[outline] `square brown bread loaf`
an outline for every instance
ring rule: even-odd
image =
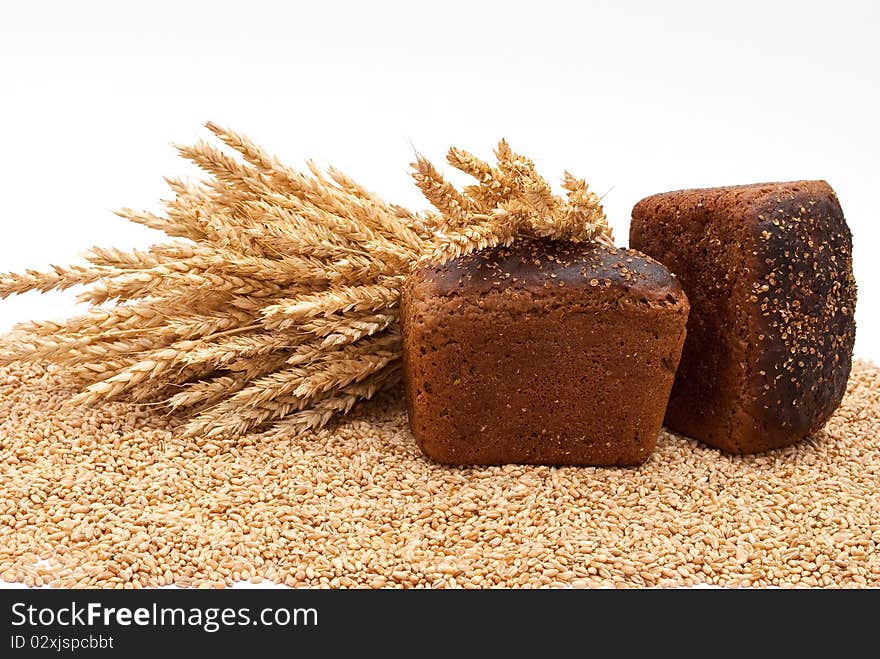
[[[825,181],[799,181],[671,192],[642,199],[633,209],[630,244],[664,263],[679,276],[691,303],[687,337],[666,416],[667,426],[732,453],[755,452],[788,445],[821,428],[842,400],[849,374],[855,333],[854,314],[856,287],[852,271],[851,235],[834,191]]]
[[[456,259],[439,266],[423,267],[412,273],[404,285],[401,310],[406,397],[410,426],[423,453],[444,464],[473,464],[634,465],[647,459],[655,445],[685,335],[688,302],[678,281],[665,267],[636,251],[545,240],[525,240]]]

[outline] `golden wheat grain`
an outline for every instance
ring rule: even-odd
[[[403,277],[394,277],[386,280],[381,283],[356,286],[341,286],[324,292],[304,295],[267,307],[263,310],[264,326],[273,329],[288,329],[305,319],[321,315],[328,316],[332,314],[354,311],[378,311],[395,306],[399,300],[400,294],[399,288]]]

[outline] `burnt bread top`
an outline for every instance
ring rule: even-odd
[[[635,250],[609,247],[595,243],[577,243],[544,239],[521,239],[508,246],[500,246],[479,251],[441,264],[419,267],[410,278],[410,285],[418,288],[421,295],[430,297],[480,296],[502,291],[524,291],[535,297],[553,296],[584,289],[592,289],[606,297],[627,297],[655,306],[678,306],[687,301],[679,280],[662,264]]]
[[[759,389],[758,405],[764,410],[773,410],[779,429],[806,434],[818,429],[839,405],[846,388],[855,338],[856,285],[852,267],[852,238],[837,198],[831,187],[823,181],[793,183],[769,194],[757,204],[751,234],[756,243],[749,314],[754,319],[751,339],[759,348],[752,376]]]

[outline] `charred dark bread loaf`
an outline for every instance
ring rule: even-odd
[[[545,240],[522,240],[509,247],[494,248],[413,272],[403,287],[401,314],[406,396],[410,426],[423,453],[440,462],[454,464],[488,464],[517,463],[569,465],[632,465],[644,461],[654,449],[685,335],[688,301],[678,281],[663,265],[632,250]]]
[[[848,381],[855,333],[854,314],[856,287],[853,275],[851,235],[834,191],[825,181],[799,181],[671,192],[645,198],[633,208],[630,244],[665,264],[678,275],[692,305],[685,346],[666,415],[667,426],[732,453],[755,452],[788,445],[821,428],[839,405]]]

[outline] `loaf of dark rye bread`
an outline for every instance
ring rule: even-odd
[[[643,462],[654,449],[684,339],[689,304],[678,281],[663,265],[632,250],[545,240],[522,240],[509,247],[489,249],[436,266],[421,267],[411,274],[403,288],[401,314],[406,395],[410,425],[420,448],[431,458],[449,464],[486,464],[519,463],[567,465],[629,465]]]
[[[851,235],[834,191],[825,181],[798,181],[670,192],[645,198],[633,208],[630,245],[658,259],[678,275],[691,303],[687,338],[665,419],[668,427],[720,448],[737,453],[754,452],[788,445],[821,428],[840,403],[849,376],[855,332],[854,313],[857,291],[853,275]]]

